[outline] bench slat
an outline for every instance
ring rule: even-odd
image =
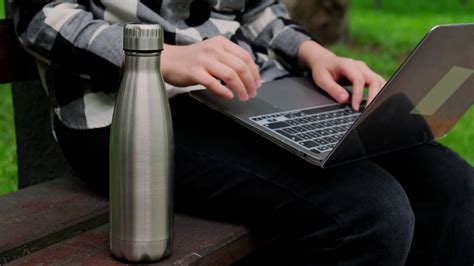
[[[108,222],[108,201],[104,198],[90,192],[85,188],[81,181],[75,178],[62,178],[23,189],[11,194],[0,197],[0,211],[1,215],[0,224],[0,264],[43,248],[95,227],[99,226]]]
[[[181,215],[175,215],[175,236],[172,256],[156,264],[157,265],[229,265],[247,255],[256,248],[258,241],[252,239],[249,234],[248,230],[240,226],[221,223],[213,221],[202,220],[197,218]],[[108,225],[103,226],[47,248],[12,262],[8,265],[31,265],[46,264],[67,265],[71,264],[86,265],[120,265],[122,263],[113,258],[109,250]]]
[[[51,181],[23,189],[11,194],[0,197],[0,212],[3,216],[0,220],[0,264],[8,262],[15,264],[26,264],[37,263],[66,265],[70,263],[79,264],[113,264],[119,263],[112,258],[109,250],[108,231],[108,203],[106,199],[88,191],[81,181],[71,177]],[[174,264],[179,265],[197,264],[214,265],[225,265],[230,264],[246,256],[272,239],[266,236],[254,237],[246,227],[222,222],[209,220],[178,214],[175,218],[174,234],[175,238],[174,246],[171,257],[163,261],[160,265]]]

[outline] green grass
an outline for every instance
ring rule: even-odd
[[[378,10],[373,7],[373,0],[353,0],[350,12],[350,23],[351,41],[347,44],[340,44],[330,47],[340,55],[352,57],[366,61],[370,66],[385,77],[389,77],[417,43],[432,26],[437,24],[470,22],[474,22],[474,1],[469,1],[464,7],[459,0],[441,0],[423,1],[401,0],[382,0],[383,8]],[[6,85],[0,86],[0,194],[16,190],[17,185],[15,136],[14,132],[13,113],[10,88]],[[440,142],[450,147],[461,155],[474,165],[474,110],[472,107],[445,139]],[[3,0],[0,0],[0,18],[4,16]]]
[[[15,132],[14,128],[12,100],[10,86],[8,85],[0,85],[0,195],[17,190],[17,170]]]
[[[13,108],[10,85],[0,85],[0,195],[17,190],[17,168],[15,131],[13,117]],[[0,18],[4,18],[4,7],[3,0],[0,0]]]

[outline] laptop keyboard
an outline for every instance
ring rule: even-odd
[[[251,117],[250,120],[260,125],[317,154],[325,152],[331,151],[359,116],[361,112],[355,112],[349,106],[333,105],[332,106],[295,110]]]

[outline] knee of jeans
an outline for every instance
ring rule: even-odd
[[[405,246],[410,244],[413,236],[415,221],[415,216],[409,204],[401,203],[400,202],[391,206],[386,206],[381,208],[376,215],[377,221],[374,225],[374,229],[378,232],[376,235],[383,244],[392,245],[400,245]]]
[[[407,196],[401,187],[397,194],[391,193],[392,197],[383,197],[383,199],[374,199],[376,203],[372,205],[373,207],[370,214],[368,215],[368,219],[371,220],[366,228],[366,232],[378,249],[380,247],[396,252],[398,251],[407,254],[409,250],[414,232],[415,222],[415,216],[411,207]]]

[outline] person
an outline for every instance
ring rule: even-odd
[[[178,210],[198,215],[244,223],[263,232],[277,230],[282,236],[282,252],[269,252],[264,261],[269,264],[344,265],[401,265],[407,264],[442,265],[472,265],[474,261],[474,172],[471,166],[451,150],[433,142],[325,170],[311,165],[182,94],[170,99],[175,135],[175,203]],[[170,96],[201,86],[224,98],[246,101],[256,96],[261,83],[285,76],[310,72],[316,84],[341,103],[349,102],[355,110],[359,108],[364,87],[368,86],[368,102],[373,99],[386,81],[363,62],[337,56],[310,38],[304,30],[289,18],[285,5],[277,1],[263,0],[256,1],[228,0],[98,1],[94,0],[44,1],[11,0],[18,37],[25,48],[37,58],[40,76],[52,103],[54,134],[65,156],[78,176],[99,192],[106,194],[108,187],[108,151],[109,131],[123,58],[122,41],[123,22],[137,21],[161,24],[166,32],[161,68]],[[337,83],[344,78],[353,84],[352,96]]]

